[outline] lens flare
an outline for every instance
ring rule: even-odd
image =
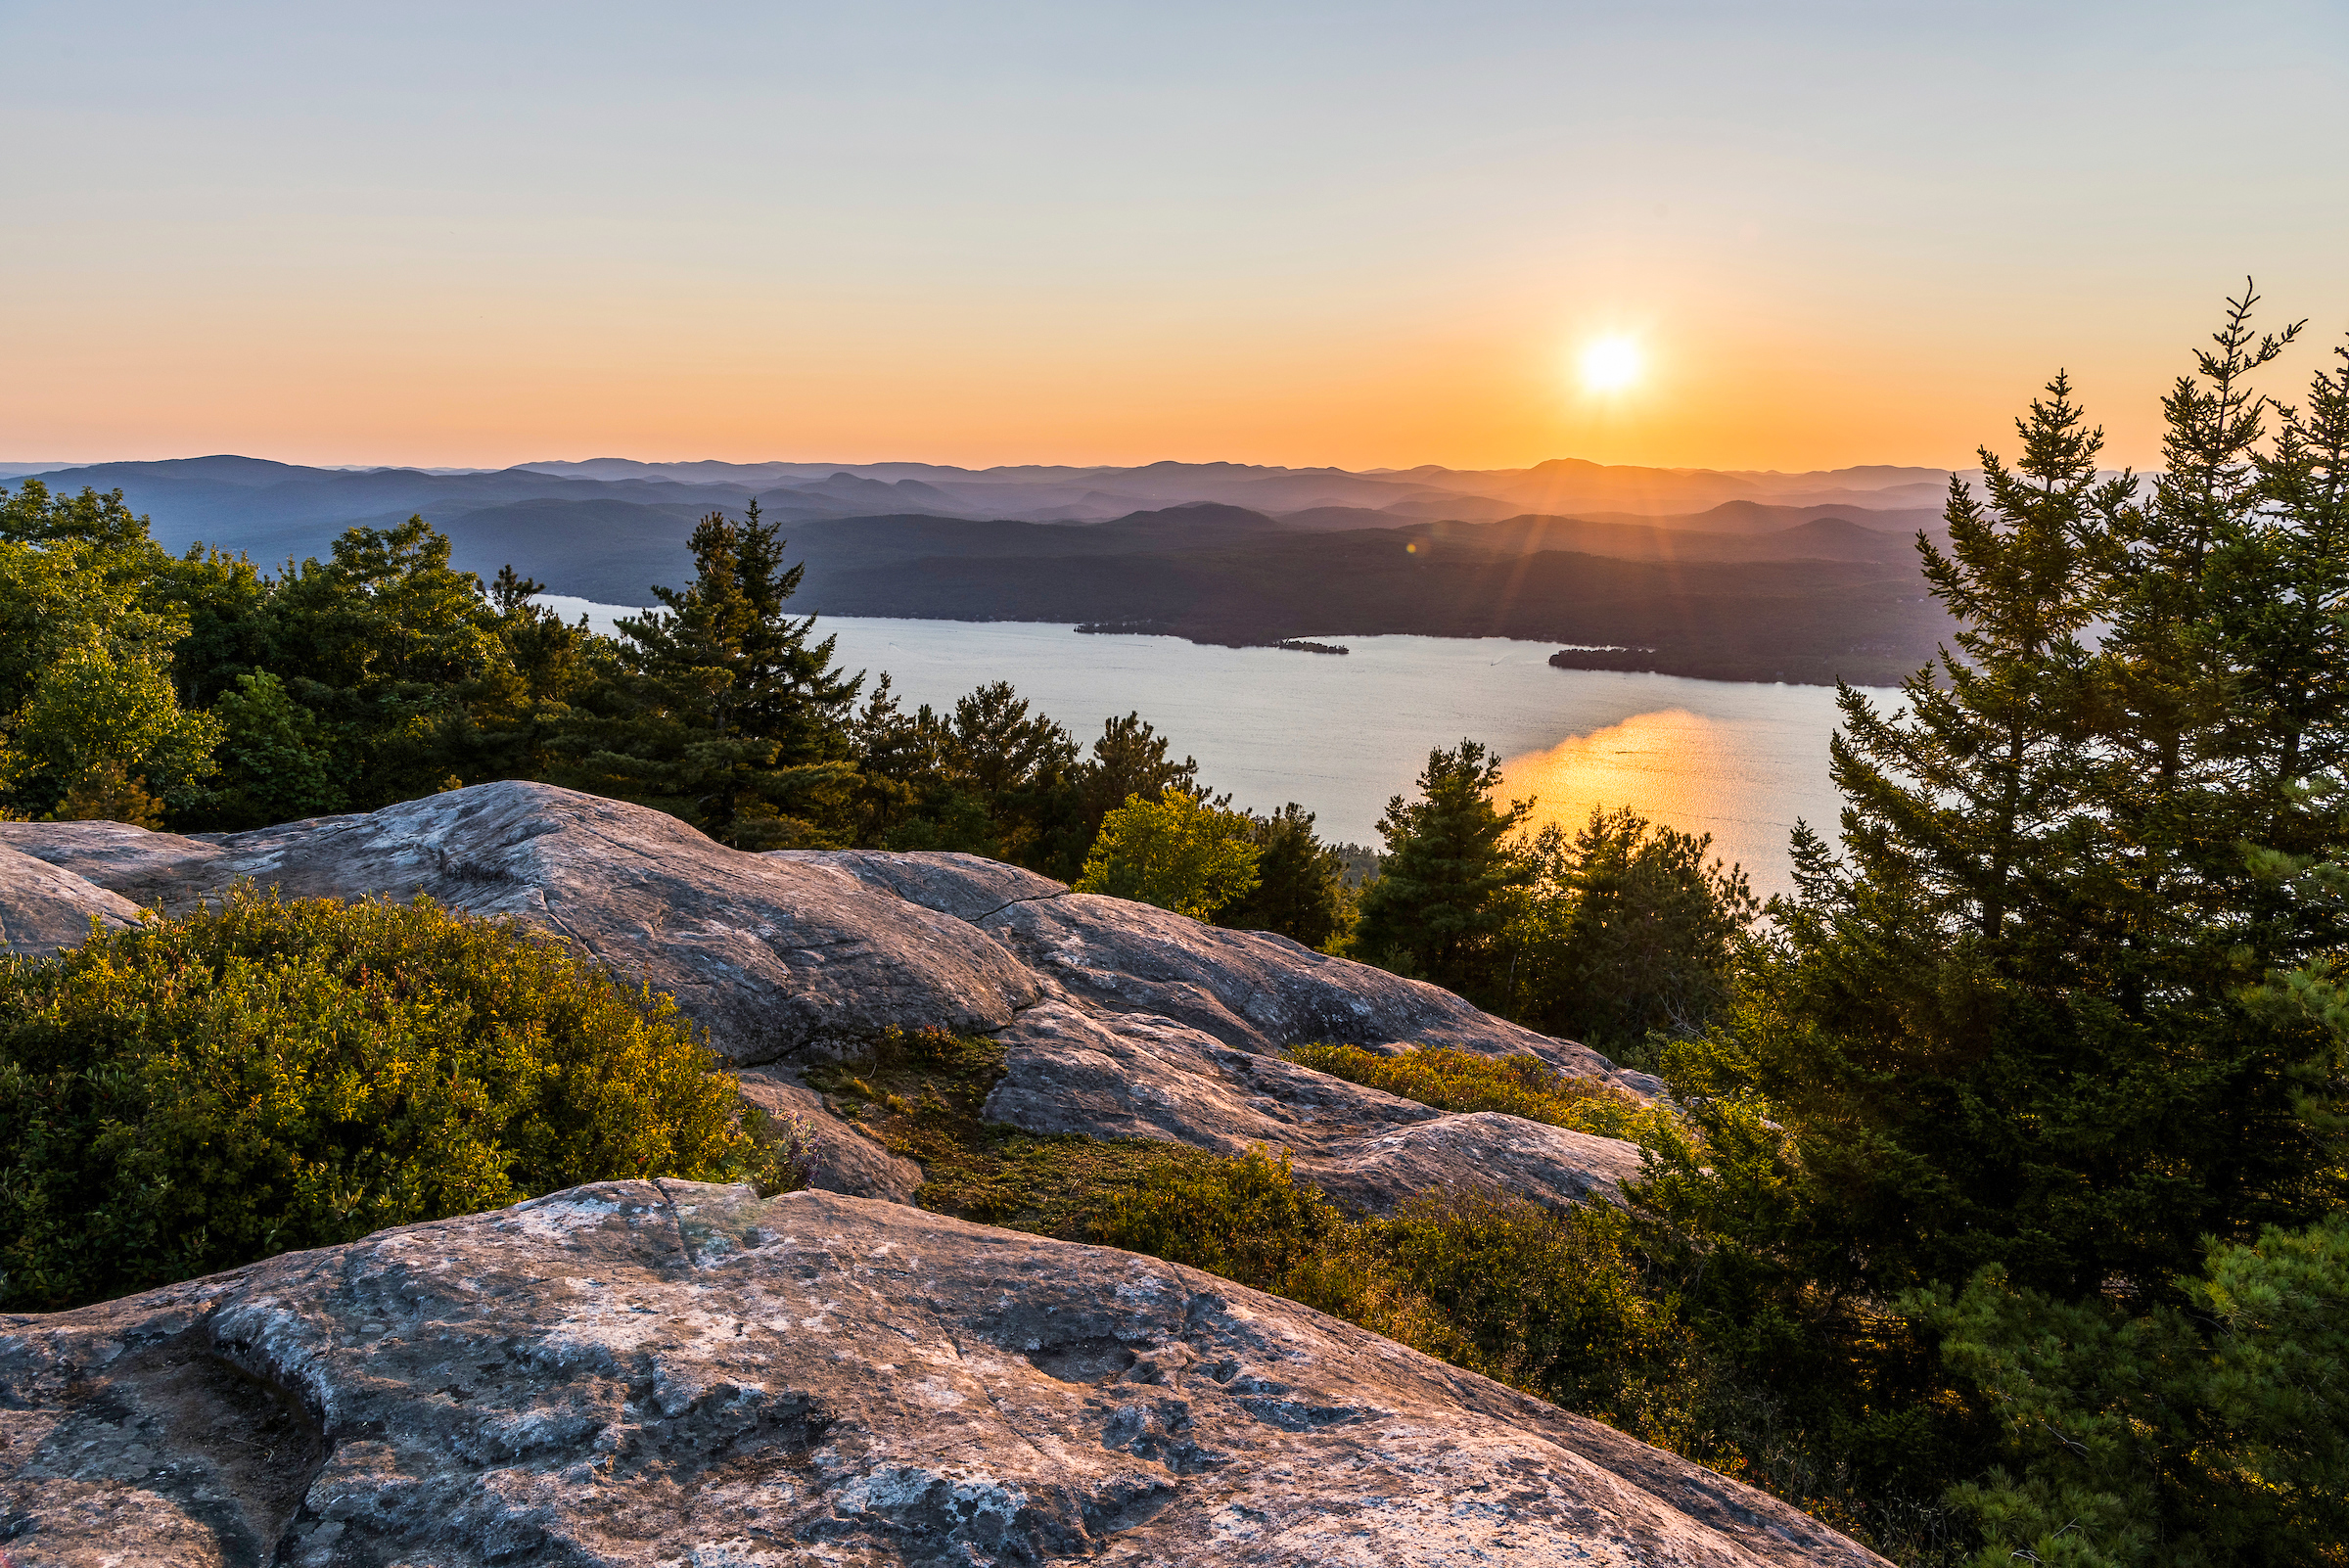
[[[1641,356],[1637,345],[1629,338],[1612,337],[1593,342],[1584,351],[1581,358],[1581,372],[1585,387],[1593,392],[1608,392],[1626,390],[1637,379],[1641,366]]]

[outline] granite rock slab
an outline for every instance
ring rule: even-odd
[[[95,921],[99,929],[121,930],[136,924],[142,912],[137,904],[66,868],[56,866],[0,843],[0,951],[30,957],[47,957],[87,941]]]
[[[1137,901],[1073,892],[1047,878],[967,854],[789,852],[796,861],[833,865],[916,902],[974,922],[1070,995],[1108,1011],[1157,1015],[1180,1021],[1240,1048],[1268,1053],[1305,1041],[1339,1043],[1390,1051],[1412,1045],[1445,1045],[1491,1054],[1533,1053],[1577,1076],[1610,1080],[1645,1098],[1661,1089],[1656,1079],[1619,1069],[1595,1050],[1543,1035],[1485,1013],[1447,990],[1309,948],[1277,933],[1229,931]]]

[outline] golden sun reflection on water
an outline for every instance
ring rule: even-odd
[[[1593,807],[1630,807],[1654,822],[1715,836],[1715,853],[1752,864],[1765,846],[1782,848],[1786,824],[1746,819],[1745,805],[1754,798],[1750,749],[1736,745],[1735,726],[1681,709],[1639,714],[1618,723],[1569,738],[1548,749],[1504,759],[1497,798],[1508,802],[1533,797],[1537,804],[1525,826],[1530,833],[1554,820],[1570,834],[1586,821]]]

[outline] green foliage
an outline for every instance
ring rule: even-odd
[[[2291,338],[2252,333],[2247,294],[2168,399],[2164,471],[2149,486],[2097,472],[2098,441],[2059,377],[2019,424],[2023,453],[2011,471],[1986,452],[1983,494],[1953,489],[1948,549],[1923,545],[1929,583],[1961,623],[1954,648],[1886,713],[1848,690],[1831,764],[1846,801],[1839,853],[1805,828],[1794,840],[1799,897],[1774,906],[1777,940],[1757,947],[1715,1030],[1665,1051],[1667,1075],[1695,1130],[1690,1148],[1654,1147],[1638,1202],[1670,1222],[1652,1255],[1692,1286],[1688,1318],[1713,1351],[1803,1393],[1839,1453],[1908,1455],[1889,1488],[1936,1477],[1980,1538],[1979,1563],[2275,1563],[2341,1560],[2341,1214],[2349,1088],[2339,973],[2349,935],[2335,785],[2349,753],[2339,608],[2349,588],[2341,454],[2349,451],[2349,372],[2323,373],[2269,444],[2250,380]],[[1914,1403],[1906,1430],[1886,1399],[1904,1389]]]
[[[1134,797],[1108,815],[1074,890],[1139,900],[1202,920],[1249,894],[1257,885],[1256,866],[1261,851],[1249,836],[1246,818],[1170,785],[1156,802]]]
[[[49,817],[57,821],[107,821],[153,830],[162,827],[164,804],[146,790],[143,779],[133,778],[120,762],[110,758],[84,770]]]
[[[2172,396],[2171,470],[2142,503],[2132,483],[2096,477],[2097,442],[2059,380],[2022,424],[2024,458],[2011,473],[1986,453],[1988,503],[1953,492],[1951,553],[1927,552],[1929,576],[1966,627],[1934,680],[1921,671],[1890,716],[1850,691],[1832,763],[1847,800],[1841,860],[1814,838],[1797,839],[1803,898],[1782,912],[1783,944],[1763,966],[1731,1023],[1744,1079],[1816,1141],[1813,1158],[1839,1176],[1875,1290],[1961,1278],[1996,1261],[2017,1284],[2078,1301],[2114,1282],[2156,1296],[2195,1267],[2204,1235],[2246,1241],[2268,1223],[2301,1224],[2340,1200],[2345,1174],[2301,1110],[2337,1059],[2321,1030],[2246,999],[2264,974],[2336,947],[2347,933],[2337,912],[2279,899],[2236,847],[2247,838],[2298,854],[2322,845],[2333,825],[2295,801],[2279,759],[2334,757],[2349,739],[2349,715],[2335,705],[2240,701],[2274,624],[2229,607],[2349,592],[2349,554],[2280,542],[2314,526],[2273,506],[2246,450],[2258,424],[2240,381],[2276,349],[2251,343],[2238,305],[2202,369],[2209,390]],[[2093,654],[2076,633],[2099,614],[2116,628]]]
[[[625,992],[562,942],[431,906],[276,901],[240,889],[220,907],[120,933],[96,932],[78,950],[48,960],[12,960],[0,975],[0,1297],[14,1311],[60,1308],[220,1269],[281,1252],[349,1240],[389,1225],[485,1209],[587,1180],[669,1175],[699,1179],[777,1178],[774,1157],[740,1126],[738,1095],[667,1000]]]
[[[164,558],[147,537],[145,523],[128,512],[118,495],[52,496],[38,481],[28,481],[14,496],[0,490],[0,720],[8,731],[0,770],[9,807],[24,814],[78,813],[116,807],[137,811],[153,796],[181,807],[197,798],[200,781],[207,775],[218,726],[207,715],[183,710],[170,680],[174,644],[188,632],[188,621],[176,607],[156,602],[149,585]]]
[[[63,786],[68,801],[90,797],[90,785],[97,780],[129,780],[174,804],[188,799],[213,766],[210,755],[222,728],[212,715],[182,710],[164,669],[138,653],[122,654],[94,638],[63,652],[38,678],[29,697],[11,718],[7,760],[14,781]],[[87,807],[75,804],[56,814],[74,814]],[[98,791],[103,797],[120,794],[111,787]]]
[[[1525,886],[1532,874],[1506,842],[1532,807],[1527,801],[1497,808],[1489,795],[1501,778],[1498,762],[1480,743],[1465,739],[1453,750],[1433,749],[1418,781],[1420,801],[1393,797],[1378,826],[1387,846],[1380,877],[1364,891],[1354,949],[1368,959],[1402,969],[1474,998],[1491,998],[1498,980],[1494,959],[1508,916],[1504,893]]]
[[[52,493],[40,479],[26,479],[13,495],[0,488],[0,539],[39,543],[79,543],[130,557],[155,550],[146,521],[130,512],[119,489],[102,495],[87,485],[75,496]]]
[[[335,783],[331,744],[313,713],[293,700],[277,676],[266,672],[237,675],[235,688],[217,697],[210,714],[222,725],[218,754],[223,782],[200,814],[216,829],[236,831],[337,811],[344,796]]]
[[[1034,712],[1006,681],[981,685],[943,715],[926,705],[907,715],[884,673],[849,729],[858,774],[850,808],[858,845],[903,851],[941,850],[986,854],[1041,870],[1056,869],[1066,854],[1063,844],[1080,809],[1076,743],[1058,723]]]
[[[1098,838],[1105,818],[1134,798],[1158,800],[1170,789],[1200,796],[1196,761],[1187,756],[1177,762],[1171,757],[1169,740],[1133,712],[1109,718],[1088,752],[1071,770],[1070,781],[1075,796],[1066,840],[1059,853],[1063,863],[1074,862],[1079,869]]]
[[[1232,929],[1273,931],[1315,949],[1328,949],[1348,934],[1357,916],[1347,882],[1344,856],[1318,840],[1313,831],[1314,815],[1293,801],[1271,815],[1244,817],[1246,834],[1258,850],[1256,888],[1215,911],[1215,923]]]
[[[1348,1045],[1308,1044],[1291,1047],[1286,1054],[1292,1061],[1323,1073],[1448,1111],[1499,1112],[1601,1136],[1635,1139],[1660,1115],[1620,1089],[1561,1072],[1532,1054],[1494,1056],[1448,1047],[1411,1047],[1390,1056]]]
[[[147,601],[188,627],[174,647],[171,670],[182,703],[189,708],[208,708],[224,693],[234,689],[238,677],[264,669],[270,664],[271,605],[276,584],[244,555],[232,557],[197,544],[177,559],[156,554],[146,591]]]
[[[1215,1162],[1174,1175],[1147,1190],[1117,1195],[1091,1220],[1093,1237],[1106,1244],[1162,1257],[1246,1282],[1282,1281],[1303,1255],[1327,1248],[1346,1226],[1345,1217],[1314,1188],[1295,1181],[1289,1158],[1252,1149],[1236,1160]]]
[[[2044,1561],[2105,1568],[2129,1564],[2337,1561],[2349,1530],[2349,1213],[2337,1209],[2305,1228],[2267,1227],[2254,1242],[2207,1242],[2199,1274],[2171,1280],[2154,1300],[2105,1295],[2070,1300],[2010,1284],[2004,1268],[1986,1267],[1961,1291],[1920,1290],[1908,1305],[1944,1333],[1944,1355],[1984,1388],[2004,1428],[2006,1462],[1952,1493],[1981,1523],[1983,1565],[2033,1551]],[[2249,992],[2254,1010],[2277,1020],[2305,1019],[2320,1025],[2334,1043],[2334,1059],[2302,1075],[2298,1106],[2311,1130],[2337,1150],[2348,1128],[2337,1094],[2349,1023],[2334,960],[2275,974]],[[2335,905],[2349,886],[2340,863],[2262,850],[2248,859],[2299,901]],[[2333,804],[2342,790],[2336,783],[2296,792],[2310,806]]]
[[[331,787],[352,809],[369,809],[438,790],[451,776],[496,776],[481,756],[474,703],[495,694],[504,657],[477,577],[449,567],[449,541],[417,517],[393,529],[353,528],[336,540],[329,560],[290,564],[273,585],[263,612],[267,666],[291,696],[315,715],[331,746]]]
[[[1508,956],[1509,1015],[1539,1031],[1583,1041],[1622,1058],[1652,1059],[1651,1037],[1685,1038],[1700,1033],[1727,1002],[1760,910],[1743,870],[1707,857],[1711,839],[1654,825],[1628,808],[1597,809],[1570,841],[1554,823],[1544,827],[1524,852],[1533,875],[1500,941]]]
[[[2067,1302],[2013,1287],[1994,1265],[1957,1294],[1925,1293],[1911,1305],[1942,1330],[1944,1356],[1989,1393],[2014,1463],[1956,1489],[1955,1499],[1979,1519],[1985,1545],[1974,1561],[1985,1568],[2032,1551],[2044,1563],[2108,1568],[2139,1564],[2337,1561],[2349,1532],[2349,1215],[2294,1231],[2270,1229],[2253,1243],[2210,1247],[2202,1273],[2188,1284],[2186,1306],[2134,1311],[2105,1299]]]

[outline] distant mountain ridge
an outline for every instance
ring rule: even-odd
[[[1232,506],[1315,527],[1363,525],[1297,516],[1336,508],[1390,515],[1398,521],[1487,522],[1535,513],[1713,531],[1765,531],[1808,518],[1727,515],[1722,509],[1848,508],[1897,512],[1938,505],[1949,477],[1943,471],[1879,466],[1795,474],[1620,467],[1560,458],[1527,469],[1369,471],[1166,461],[1134,467],[1009,466],[978,470],[925,463],[659,463],[620,458],[536,462],[499,470],[327,469],[233,455],[58,467],[35,475],[54,487],[122,488],[133,507],[154,517],[159,538],[175,549],[196,541],[260,555],[317,552],[345,526],[398,512],[420,512],[442,527],[467,514],[535,502],[594,502],[605,530],[619,521],[603,502],[646,505],[648,534],[667,534],[670,506],[738,509],[756,497],[767,514],[786,524],[822,518],[919,515],[1057,524],[1094,524],[1201,502]],[[0,463],[1,484],[26,475]]]
[[[646,605],[652,584],[682,586],[694,573],[687,539],[710,511],[740,515],[755,500],[807,569],[798,605],[824,614],[1121,623],[1213,641],[1267,642],[1402,631],[1633,647],[1652,668],[1731,678],[1881,680],[1922,662],[1947,625],[1918,579],[1912,535],[1937,527],[1946,472],[1879,467],[1796,475],[1616,468],[1563,459],[1525,470],[1367,472],[1164,462],[1137,467],[960,469],[932,464],[662,464],[613,458],[467,472],[323,469],[227,455],[58,469],[38,477],[55,488],[120,488],[170,550],[201,543],[275,564],[326,553],[341,530],[424,516],[451,539],[453,564],[488,577],[508,564],[552,591],[609,603]]]

